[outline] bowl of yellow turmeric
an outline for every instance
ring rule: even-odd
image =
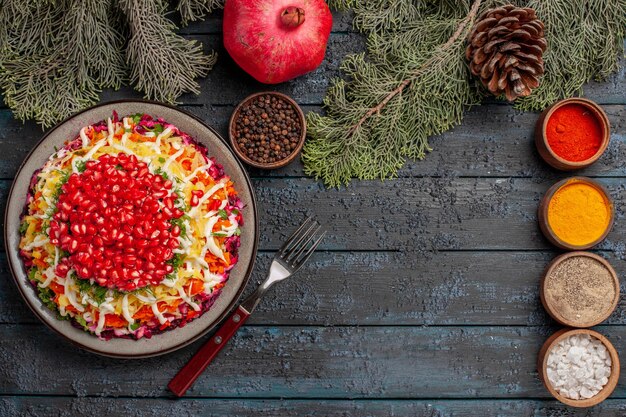
[[[603,185],[587,177],[572,177],[555,183],[545,194],[540,204],[538,215],[541,230],[548,240],[559,248],[571,250],[583,250],[591,248],[602,241],[608,234],[613,226],[614,216],[614,206],[611,198]]]

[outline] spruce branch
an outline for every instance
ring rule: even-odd
[[[218,9],[222,9],[225,0],[179,0],[176,10],[181,14],[182,25],[186,25],[190,22],[202,19],[208,14]]]
[[[460,23],[457,29],[447,42],[439,47],[435,54],[423,64],[420,68],[405,79],[380,102],[375,106],[369,109],[361,119],[354,125],[350,128],[349,132],[351,133],[360,128],[365,121],[375,114],[379,114],[382,109],[397,95],[403,93],[401,92],[423,73],[422,72],[437,61],[441,61],[445,55],[443,52],[449,49],[459,38],[461,34],[465,32],[467,25],[475,19],[481,0],[475,0],[467,17]]]
[[[188,40],[175,33],[176,27],[173,22],[164,17],[168,4],[166,0],[120,0],[119,3],[126,16],[130,34],[130,38],[126,50],[126,56],[127,62],[130,67],[130,79],[137,89],[144,92],[146,98],[172,103],[182,94],[188,92],[199,94],[199,85],[194,79],[198,77],[204,76],[211,70],[217,59],[217,54],[204,55],[201,44],[193,40]]]
[[[23,120],[33,118],[45,128],[98,101],[100,91],[105,88],[118,88],[130,78],[137,88],[143,91],[147,97],[171,103],[184,92],[198,92],[199,87],[194,78],[205,75],[215,62],[215,54],[204,55],[201,45],[174,34],[175,25],[164,16],[168,13],[169,1],[163,0],[3,0],[0,9],[0,87],[3,91],[5,101],[16,117]],[[222,0],[181,0],[178,6],[185,19],[198,18]]]
[[[545,74],[539,87],[530,96],[516,101],[516,107],[523,110],[541,110],[560,99],[582,94],[583,85],[593,79],[604,80],[610,74],[618,69],[618,58],[624,55],[624,39],[626,35],[626,0],[571,0],[564,3],[550,1],[530,0],[527,6],[536,9],[538,17],[544,22],[549,45],[544,57]]]
[[[34,118],[45,127],[49,126],[73,113],[97,102],[99,89],[106,87],[119,87],[125,74],[125,65],[120,51],[123,45],[123,37],[109,24],[111,1],[85,0],[60,0],[56,2],[21,2],[17,0],[7,0],[0,14],[3,28],[2,38],[6,40],[1,49],[0,87],[4,90],[5,101],[14,111],[15,116],[21,119]],[[107,65],[101,65],[104,57]]]
[[[479,10],[482,0],[474,0],[471,7],[453,9],[440,6],[415,9],[413,22],[405,26],[390,18],[374,24],[368,42],[369,61],[364,54],[349,55],[341,66],[348,79],[334,81],[324,101],[325,116],[309,112],[308,119],[309,140],[305,144],[303,158],[306,173],[322,179],[329,186],[345,185],[354,177],[362,179],[382,179],[393,176],[403,164],[406,157],[423,158],[429,149],[428,137],[442,132],[459,123],[466,107],[478,102],[478,95],[470,84],[462,52],[466,37]],[[360,13],[368,13],[367,6],[355,9],[356,21]],[[398,2],[388,2],[387,6],[397,11]],[[406,9],[412,7],[412,2],[404,1]]]
[[[463,56],[466,36],[476,15],[485,10],[509,2],[505,0],[483,0],[474,13],[469,1],[449,0],[415,2],[411,0],[337,0],[332,2],[338,7],[351,7],[354,12],[354,25],[367,36],[367,54],[348,55],[341,66],[345,79],[333,80],[324,100],[324,114],[308,113],[308,137],[302,157],[306,173],[322,179],[328,187],[346,184],[353,178],[369,179],[394,177],[407,158],[422,159],[429,150],[428,137],[446,131],[460,122],[467,107],[480,101],[483,91],[468,71]],[[623,54],[626,31],[626,0],[586,0],[562,1],[514,0],[515,5],[533,7],[546,27],[548,49],[544,56],[546,73],[541,84],[530,96],[517,100],[517,107],[527,110],[540,110],[559,99],[580,93],[583,84],[593,78],[602,79],[617,69],[618,57]]]

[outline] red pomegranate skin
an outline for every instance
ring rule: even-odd
[[[223,28],[224,44],[226,49],[237,64],[258,81],[268,84],[277,84],[300,76],[317,68],[323,60],[332,25],[332,15],[325,0],[227,0],[224,9]]]

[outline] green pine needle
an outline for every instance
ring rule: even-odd
[[[204,18],[208,14],[215,10],[223,8],[224,0],[180,0],[178,4],[177,9],[181,16],[182,24],[186,25],[190,22],[200,20]]]
[[[516,107],[523,110],[542,110],[559,99],[582,94],[584,84],[593,79],[603,80],[618,69],[618,58],[624,54],[624,39],[626,35],[626,0],[571,0],[551,1],[531,0],[528,5],[536,10],[538,17],[545,23],[545,35],[548,42],[548,49],[544,55],[545,74],[539,87],[528,97],[516,100]]]
[[[0,84],[6,104],[12,109],[15,117],[22,120],[34,119],[44,127],[48,127],[78,111],[97,103],[100,91],[105,88],[118,88],[129,80],[149,98],[172,103],[184,92],[200,92],[195,78],[205,76],[216,60],[215,54],[204,55],[201,45],[175,34],[176,26],[165,17],[170,4],[164,0],[3,0],[0,9]],[[198,5],[211,6],[216,0],[180,0],[179,10],[184,21],[193,20],[211,10]]]
[[[202,45],[193,40],[188,40],[175,33],[176,27],[173,22],[164,17],[169,2],[163,0],[119,0],[119,5],[126,15],[130,33],[130,37],[126,51],[127,61],[131,69],[130,74],[130,81],[135,85],[137,89],[145,92],[145,97],[171,103],[175,103],[176,98],[186,92],[199,93],[199,86],[194,78],[206,76],[217,60],[217,54],[203,55]]]
[[[410,0],[365,2],[355,8],[355,24],[368,35],[368,58],[364,54],[348,55],[341,68],[347,75],[347,80],[334,80],[324,101],[325,116],[309,112],[307,129],[310,137],[305,144],[303,156],[306,173],[322,179],[326,185],[334,187],[347,183],[354,177],[361,179],[382,179],[395,176],[407,157],[421,159],[430,151],[427,138],[449,129],[460,122],[466,107],[478,103],[479,96],[470,84],[464,57],[465,39],[479,10],[480,0],[451,7],[444,1],[435,5],[428,2],[418,8]]]
[[[467,35],[475,19],[469,11],[475,1],[448,0],[416,2],[412,0],[332,0],[334,7],[354,9],[354,26],[367,36],[367,54],[348,55],[341,67],[347,77],[332,82],[324,101],[324,114],[308,113],[308,137],[302,156],[306,173],[322,179],[327,186],[334,187],[349,183],[352,178],[379,179],[395,177],[407,158],[422,159],[429,150],[428,138],[443,132],[460,123],[467,107],[479,103],[485,92],[467,70],[464,54]],[[531,96],[518,100],[517,107],[527,110],[542,109],[559,99],[580,93],[583,84],[593,78],[601,79],[617,69],[618,58],[623,52],[626,27],[626,0],[565,0],[547,1],[534,0],[530,1],[515,1],[516,5],[534,7],[546,26],[548,50],[544,56],[546,73],[540,86]],[[478,13],[505,2],[500,0],[482,0]],[[460,27],[462,32],[455,39],[455,33]]]

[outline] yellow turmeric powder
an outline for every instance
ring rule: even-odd
[[[603,191],[590,184],[576,180],[572,180],[564,185],[555,192],[549,203],[548,210],[548,224],[556,236],[566,243],[577,246],[587,245],[600,238],[609,226],[612,213],[612,206]]]

